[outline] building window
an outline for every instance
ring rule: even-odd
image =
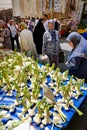
[[[53,6],[52,5],[52,0],[49,0],[49,9],[51,10]]]

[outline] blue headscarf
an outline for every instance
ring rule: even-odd
[[[52,37],[52,43],[55,43],[57,41],[56,37],[56,33],[53,26],[53,29],[50,30],[49,28],[49,31]],[[54,24],[52,25],[55,26],[55,23],[53,19],[49,19],[51,20],[48,20],[48,24],[50,23]]]
[[[83,55],[87,55],[87,40],[83,38],[80,34],[76,32],[71,32],[73,33],[70,33],[66,40],[69,42],[71,41],[73,44],[74,46],[76,44],[75,48],[72,50],[68,58],[68,61],[75,57],[82,57]]]

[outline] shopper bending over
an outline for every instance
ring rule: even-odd
[[[81,35],[76,32],[71,32],[73,33],[70,33],[66,40],[67,40],[69,44],[72,48],[72,51],[70,53],[68,57],[68,62],[66,64],[69,70],[69,74],[72,75],[76,76],[77,77],[82,79],[83,78],[84,78],[86,83],[87,81],[87,40],[84,39]]]

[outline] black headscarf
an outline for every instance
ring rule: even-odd
[[[34,43],[36,44],[36,48],[39,55],[40,54],[42,53],[42,49],[43,39],[43,35],[45,31],[45,29],[43,23],[42,24],[43,19],[40,19],[37,24],[34,30],[33,37],[34,39]]]

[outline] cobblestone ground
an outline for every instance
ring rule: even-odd
[[[76,113],[66,128],[62,129],[65,130],[87,130],[87,97],[85,100],[81,105],[79,109],[85,114],[82,116],[80,116]],[[68,55],[71,50],[71,48],[67,43],[65,39],[67,38],[64,37],[60,39],[62,40],[60,41],[61,45],[60,43],[62,50],[63,48],[63,50],[65,54],[65,63],[67,60]],[[61,71],[65,71],[67,69],[64,63],[60,64],[59,66],[61,70]]]

